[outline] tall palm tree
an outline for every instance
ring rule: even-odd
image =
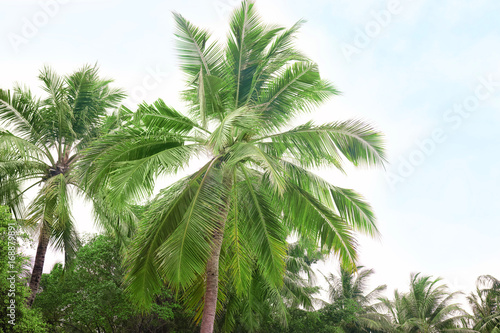
[[[432,279],[430,276],[420,276],[420,274],[411,274],[410,291],[406,294],[400,294],[396,289],[393,302],[386,298],[382,300],[392,320],[394,332],[428,333],[435,332],[476,332],[460,326],[461,320],[467,317],[465,312],[458,303],[451,303],[453,299],[460,293],[458,292],[449,292],[447,286],[443,284],[439,285],[441,278]]]
[[[0,90],[0,121],[3,128],[0,134],[0,198],[3,204],[8,204],[19,217],[21,213],[24,194],[31,189],[39,188],[36,196],[27,207],[24,219],[28,225],[36,226],[39,234],[38,245],[30,282],[32,293],[27,303],[32,304],[38,289],[48,245],[52,242],[55,247],[64,251],[67,258],[71,257],[78,243],[73,219],[70,210],[71,193],[79,188],[73,169],[82,149],[86,147],[90,141],[101,135],[104,127],[110,124],[105,118],[107,111],[117,106],[125,95],[119,90],[108,87],[111,81],[99,78],[96,67],[86,66],[68,76],[60,76],[47,66],[41,70],[39,77],[46,95],[43,99],[35,98],[27,88],[15,87],[13,92]]]
[[[480,333],[500,333],[500,281],[492,276],[488,275],[482,275],[477,280],[477,286],[476,293],[471,293],[467,298],[468,301],[473,311],[473,315],[472,319],[473,323],[473,328]]]
[[[245,0],[231,18],[229,36],[225,45],[213,42],[208,32],[195,26],[178,14],[174,14],[177,25],[177,49],[188,86],[182,95],[189,106],[189,114],[184,114],[168,106],[160,99],[152,105],[142,104],[129,124],[93,145],[82,162],[87,171],[87,188],[92,192],[104,188],[110,189],[108,196],[117,208],[146,198],[152,194],[156,177],[162,174],[176,174],[197,157],[206,160],[199,170],[163,189],[150,203],[128,256],[128,290],[143,304],[148,303],[165,282],[196,298],[189,304],[199,304],[202,333],[213,331],[218,299],[223,300],[226,290],[219,290],[219,271],[230,274],[231,284],[238,294],[244,294],[250,287],[256,264],[260,277],[278,288],[283,283],[288,235],[292,232],[315,239],[329,250],[336,252],[345,264],[353,266],[356,259],[356,244],[353,231],[358,230],[371,235],[377,234],[374,217],[370,207],[356,192],[331,185],[307,169],[311,167],[336,167],[341,169],[345,159],[357,165],[381,165],[385,158],[380,134],[370,126],[359,121],[346,121],[317,125],[310,122],[291,128],[290,121],[338,93],[330,83],[320,77],[317,65],[293,47],[294,37],[302,21],[289,28],[263,24],[256,13],[252,2]]]
[[[377,305],[376,303],[382,292],[386,289],[386,285],[381,285],[369,292],[366,291],[367,283],[368,278],[375,272],[371,269],[365,269],[359,265],[356,272],[350,271],[341,267],[339,276],[330,273],[327,279],[329,287],[329,296],[331,304],[325,307],[332,307],[340,311],[345,310],[351,314],[347,320],[342,319],[338,326],[344,332],[370,332],[379,330],[383,328],[386,318],[377,312]]]

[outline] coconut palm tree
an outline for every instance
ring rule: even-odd
[[[341,267],[339,276],[330,273],[326,278],[329,286],[329,296],[331,304],[326,305],[323,311],[328,313],[328,307],[335,311],[349,314],[349,318],[342,318],[337,325],[343,332],[369,332],[381,330],[386,322],[386,318],[377,312],[377,305],[376,303],[382,292],[386,289],[386,285],[381,285],[369,292],[366,292],[367,280],[375,272],[371,269],[365,269],[360,265],[356,271],[350,271]]]
[[[394,332],[413,332],[418,333],[445,332],[476,332],[460,326],[461,321],[467,317],[466,312],[462,309],[458,303],[452,303],[452,301],[460,292],[449,292],[447,286],[443,284],[439,285],[441,278],[432,279],[430,276],[420,276],[420,274],[411,274],[410,291],[406,294],[402,294],[395,290],[393,302],[386,298],[381,299],[392,320]]]
[[[108,110],[116,107],[125,95],[119,90],[108,87],[111,81],[99,78],[97,67],[86,66],[67,76],[60,76],[48,67],[42,69],[39,76],[46,96],[41,99],[35,98],[28,88],[17,87],[11,92],[0,89],[0,121],[2,125],[0,136],[0,200],[11,207],[17,216],[21,216],[24,193],[32,189],[38,189],[35,197],[27,207],[24,221],[27,225],[36,226],[39,236],[37,250],[30,282],[32,293],[27,303],[31,304],[37,292],[49,243],[64,251],[67,258],[71,257],[78,243],[70,207],[71,194],[79,189],[78,182],[73,169],[81,151],[94,139],[103,133],[104,127],[111,125],[112,118],[104,120]]]
[[[472,308],[473,314],[472,320],[474,329],[479,332],[484,333],[500,333],[500,280],[498,280],[492,276],[488,275],[482,275],[477,280],[477,286],[476,293],[472,293],[466,298]]]
[[[361,231],[373,236],[378,233],[371,207],[354,191],[333,186],[310,171],[311,167],[335,167],[341,170],[346,161],[359,165],[381,165],[385,159],[380,133],[361,121],[345,121],[317,125],[310,121],[291,128],[290,120],[302,115],[337,93],[336,89],[319,75],[318,66],[293,47],[293,39],[302,21],[288,29],[262,23],[250,1],[244,1],[231,17],[229,38],[225,44],[215,43],[207,31],[196,27],[179,14],[174,14],[177,25],[177,50],[187,82],[183,97],[190,107],[186,115],[159,100],[152,105],[142,104],[129,124],[105,137],[91,147],[81,163],[86,170],[86,188],[92,193],[102,188],[110,189],[108,195],[116,209],[152,196],[156,176],[177,173],[197,159],[204,161],[197,171],[164,188],[149,204],[128,255],[128,289],[140,304],[149,303],[165,282],[193,298],[189,303],[198,305],[202,333],[212,332],[218,303],[224,301],[226,290],[219,290],[219,271],[230,277],[231,285],[239,296],[245,294],[251,285],[256,269],[263,280],[279,289],[282,285],[286,264],[287,237],[291,232],[312,238],[330,251],[335,251],[346,266],[355,266],[356,244],[353,231]]]

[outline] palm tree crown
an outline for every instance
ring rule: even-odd
[[[365,269],[360,265],[354,273],[341,267],[339,276],[331,274],[326,278],[329,286],[329,296],[331,303],[326,306],[323,311],[328,312],[328,308],[350,314],[350,316],[342,316],[342,319],[338,325],[342,332],[368,332],[377,331],[381,329],[386,318],[376,311],[377,305],[376,303],[382,292],[386,289],[386,285],[381,285],[369,292],[366,291],[368,278],[375,272],[371,269]]]
[[[417,333],[446,332],[474,332],[460,326],[461,320],[466,318],[466,314],[457,303],[450,303],[460,293],[456,292],[450,293],[446,285],[442,284],[439,286],[440,278],[433,279],[428,276],[420,276],[420,274],[411,275],[410,290],[407,294],[401,294],[396,290],[394,294],[394,300],[390,301],[386,298],[382,300],[392,319],[394,332],[413,332]]]
[[[473,328],[480,333],[500,333],[500,280],[498,280],[494,277],[490,275],[483,275],[478,278],[477,283],[477,289],[475,294],[473,293],[467,297],[467,299],[472,308],[474,316],[472,318],[473,322]]]

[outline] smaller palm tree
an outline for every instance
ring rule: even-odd
[[[396,290],[392,301],[386,298],[381,299],[392,321],[392,327],[391,332],[426,333],[443,332],[474,332],[474,331],[460,326],[461,321],[467,317],[466,312],[462,309],[458,303],[452,303],[452,301],[460,292],[449,292],[447,286],[444,284],[439,285],[441,279],[437,278],[433,280],[430,276],[422,276],[418,273],[411,276],[410,291],[406,294],[401,294]]]
[[[366,332],[379,331],[386,321],[383,315],[379,314],[376,310],[377,304],[375,304],[382,292],[386,289],[386,285],[381,285],[367,293],[366,290],[368,278],[375,272],[371,269],[364,269],[363,266],[359,266],[356,273],[349,271],[341,267],[339,277],[331,274],[326,278],[329,285],[329,297],[332,304],[326,306],[325,308],[331,307],[340,311],[346,315],[340,316],[340,323],[337,325],[341,332]]]
[[[466,298],[472,308],[473,314],[472,321],[474,330],[475,330],[481,333],[500,333],[500,280],[498,280],[492,276],[488,275],[482,275],[477,280],[477,286],[476,293],[472,293]]]
[[[117,119],[106,117],[108,110],[116,107],[124,97],[121,90],[109,88],[111,81],[100,78],[96,67],[86,66],[71,75],[61,77],[48,67],[43,68],[39,75],[45,95],[43,99],[35,98],[28,88],[16,87],[13,92],[0,90],[0,202],[10,207],[19,218],[22,212],[26,225],[35,227],[39,235],[38,245],[30,283],[32,294],[27,303],[31,304],[37,292],[49,243],[64,251],[68,259],[79,244],[70,208],[71,194],[80,191],[79,181],[75,171],[75,163],[79,158],[83,149],[94,139],[107,131]],[[38,187],[39,190],[25,211],[22,207],[23,196],[27,191]]]

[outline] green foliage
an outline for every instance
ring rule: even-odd
[[[470,320],[474,329],[481,333],[495,333],[500,332],[500,281],[494,277],[489,275],[482,275],[477,280],[477,288],[475,293],[471,293],[467,298],[470,305],[473,311],[473,316],[471,316]]]
[[[366,292],[366,280],[374,271],[359,268],[356,273],[349,272],[343,269],[340,270],[340,276],[329,275],[328,280],[330,287],[331,303],[325,303],[322,308],[312,311],[306,311],[298,307],[292,307],[288,304],[287,313],[288,323],[281,323],[270,316],[265,317],[260,327],[252,331],[259,332],[296,333],[302,332],[337,333],[383,332],[385,319],[383,315],[377,313],[374,304],[381,291],[386,288],[382,285],[370,292]],[[240,325],[237,332],[252,332],[244,325]],[[292,247],[292,252],[298,250]],[[313,257],[317,255],[313,253]]]
[[[26,299],[29,294],[29,288],[26,287],[25,266],[29,263],[27,258],[19,253],[19,240],[26,239],[26,235],[21,234],[18,223],[11,219],[11,215],[8,208],[4,206],[0,206],[0,305],[0,333],[44,333],[49,332],[38,311],[28,308],[26,304]]]
[[[50,274],[43,274],[41,286],[44,291],[39,294],[34,303],[34,308],[40,310],[53,332],[74,332],[89,331],[112,332],[191,332],[189,325],[190,321],[183,312],[179,304],[175,302],[172,295],[168,290],[164,289],[147,313],[140,313],[136,307],[132,304],[122,288],[122,283],[124,272],[121,266],[121,259],[119,247],[112,238],[104,236],[97,236],[89,241],[86,245],[79,249],[70,269],[64,270],[61,264],[56,264]]]

